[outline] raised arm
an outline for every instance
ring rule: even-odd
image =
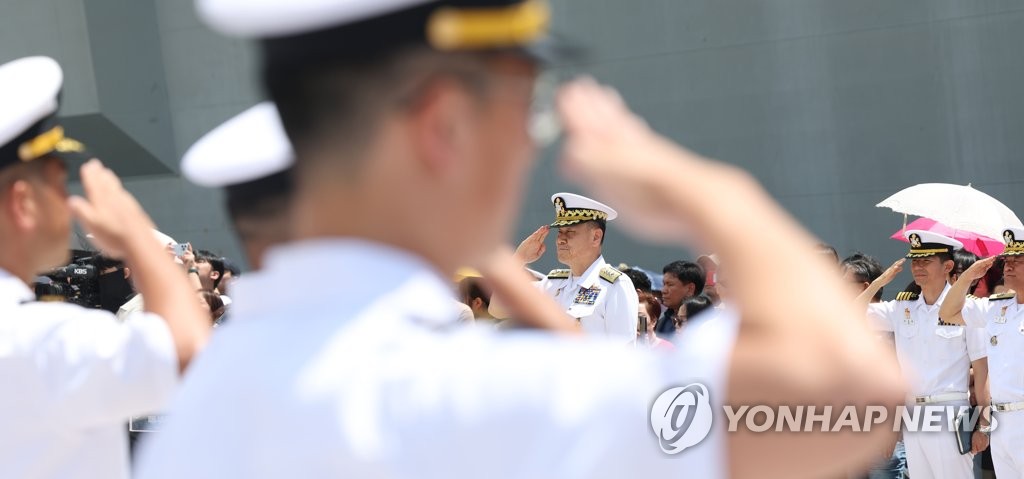
[[[942,320],[947,323],[961,325],[965,324],[962,312],[965,305],[966,296],[971,285],[975,280],[981,279],[991,267],[998,257],[992,257],[977,261],[966,270],[951,287],[940,307],[939,315]]]
[[[903,266],[906,260],[905,257],[896,261],[868,286],[862,293],[857,296],[855,303],[856,307],[860,310],[866,310],[872,298],[885,286],[892,282],[899,273],[903,271]]]
[[[903,385],[893,354],[886,354],[864,326],[864,311],[855,307],[835,268],[813,252],[817,241],[768,196],[752,176],[733,166],[701,158],[651,131],[641,120],[629,112],[616,93],[587,79],[565,87],[558,101],[567,134],[564,167],[568,177],[616,205],[629,231],[650,240],[679,244],[688,239],[696,240],[698,249],[719,251],[723,264],[730,266],[730,300],[741,316],[740,332],[731,357],[726,405],[872,404],[893,407],[902,401]],[[874,428],[870,433],[729,433],[729,470],[734,477],[818,477],[841,474],[869,463],[892,436],[891,426]]]
[[[102,250],[115,257],[123,257],[134,274],[136,287],[145,299],[145,310],[157,314],[166,321],[176,348],[180,371],[184,371],[192,358],[204,345],[210,332],[209,320],[204,318],[193,289],[185,276],[153,237],[153,224],[137,202],[122,186],[116,175],[95,159],[82,166],[81,179],[87,198],[73,197],[68,200],[72,210],[85,229],[94,235],[94,240]]]

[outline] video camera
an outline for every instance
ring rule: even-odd
[[[99,290],[99,276],[100,268],[97,263],[100,257],[92,252],[81,250],[72,250],[72,262],[66,266],[60,267],[48,272],[37,278],[34,287],[37,299],[44,301],[64,301],[80,305],[84,307],[99,309],[101,306]]]

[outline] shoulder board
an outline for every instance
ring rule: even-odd
[[[1016,294],[1013,292],[1008,292],[1006,293],[994,294],[988,297],[989,300],[1006,300],[1015,298]]]
[[[610,266],[604,266],[601,270],[599,276],[604,280],[610,283],[614,283],[622,274],[621,272],[614,268]]]
[[[571,271],[568,269],[556,269],[548,273],[547,278],[554,279],[564,279],[569,278]]]
[[[968,294],[965,298],[975,300],[982,299],[972,294]]]
[[[914,301],[918,299],[920,295],[918,293],[908,292],[899,292],[896,297],[896,301]]]

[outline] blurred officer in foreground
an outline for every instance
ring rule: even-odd
[[[448,279],[460,266],[481,264],[483,274],[512,262],[509,253],[492,257],[515,217],[535,151],[528,127],[534,82],[544,53],[548,10],[543,1],[308,0],[297,2],[200,1],[200,15],[222,32],[262,38],[265,79],[296,152],[293,243],[269,251],[263,270],[236,287],[236,321],[206,349],[172,411],[173,420],[144,453],[139,477],[492,477],[817,477],[867,463],[887,431],[852,434],[725,434],[709,422],[724,400],[745,404],[895,403],[902,395],[901,383],[858,319],[836,274],[810,253],[813,242],[745,173],[689,154],[651,132],[609,92],[587,81],[573,84],[559,96],[573,178],[607,198],[648,238],[678,241],[679,222],[686,221],[736,269],[733,277],[736,319],[728,312],[690,330],[703,336],[684,341],[675,356],[657,356],[600,339],[460,327],[455,318]],[[668,389],[688,384],[701,429],[667,431],[660,442],[652,430],[651,403]],[[554,304],[534,289],[534,296],[506,297],[511,303]],[[679,457],[665,454],[682,435],[695,441]],[[745,231],[758,231],[759,248],[751,248]]]
[[[81,168],[81,179],[88,198],[66,198],[67,161],[79,158],[85,153],[82,143],[67,137],[55,117],[63,72],[54,60],[44,57],[28,57],[0,66],[0,246],[0,388],[0,470],[5,478],[59,478],[74,477],[125,478],[128,472],[127,417],[158,410],[174,391],[180,373],[205,341],[209,330],[184,274],[154,239],[150,220],[112,172],[93,159]],[[39,273],[67,263],[72,212],[105,253],[123,257],[147,299],[145,311],[120,324],[110,312],[83,308],[72,304],[35,302],[28,284]]]

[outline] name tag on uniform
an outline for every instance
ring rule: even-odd
[[[591,288],[580,287],[574,300],[574,304],[589,305],[594,305],[601,291],[599,287],[595,286]]]

